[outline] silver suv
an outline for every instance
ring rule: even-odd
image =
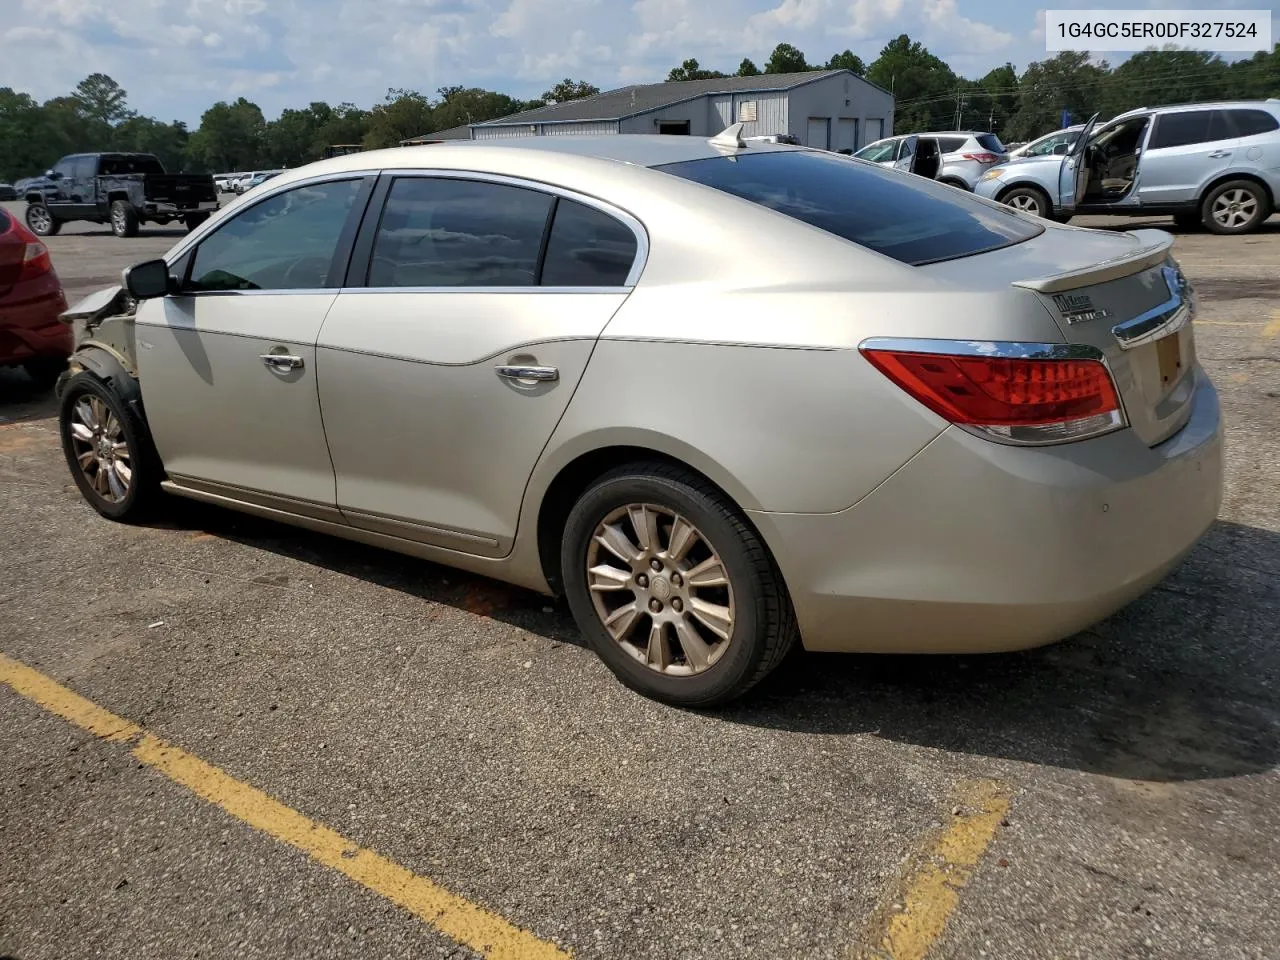
[[[984,172],[1007,159],[1006,149],[994,132],[952,132],[924,133],[886,138],[871,144],[853,155],[858,158],[889,167],[911,171],[931,179],[967,190],[972,191]]]
[[[1172,217],[1180,227],[1203,225],[1215,233],[1236,234],[1256,230],[1273,212],[1280,189],[1280,100],[1196,104],[1131,110],[1099,126],[1093,118],[1066,152],[1014,160],[986,171],[975,192],[1032,214],[1064,221],[1077,213]]]

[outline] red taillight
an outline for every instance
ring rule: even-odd
[[[999,439],[1032,443],[1056,442],[1096,435],[1124,425],[1120,402],[1109,371],[1100,359],[1019,357],[993,355],[905,351],[888,348],[864,347],[862,352],[873,365],[914,398],[950,422]]]
[[[987,164],[994,164],[999,162],[1001,158],[996,154],[985,152],[980,153],[967,153],[962,155],[965,160],[974,161]]]
[[[47,247],[42,242],[36,241],[26,243],[23,258],[22,266],[18,277],[19,281],[35,278],[49,272],[53,269],[50,255]]]

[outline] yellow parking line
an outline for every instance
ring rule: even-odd
[[[1280,335],[1280,310],[1273,311],[1271,321],[1263,328],[1262,337],[1271,338]]]
[[[872,941],[878,947],[865,957],[886,957],[890,960],[923,960],[944,931],[947,921],[958,905],[960,892],[969,882],[1009,808],[1009,790],[995,781],[965,781],[956,789],[956,799],[962,811],[934,841],[896,892],[894,909],[882,911]]]
[[[468,900],[366,848],[360,846],[201,759],[148,733],[134,724],[115,715],[25,665],[0,653],[0,682],[54,714],[107,741],[133,743],[132,756],[255,829],[298,849],[414,914],[441,933],[493,960],[565,960],[570,954]]]

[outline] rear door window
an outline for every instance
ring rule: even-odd
[[[816,152],[785,152],[693,160],[655,168],[760,205],[907,264],[916,265],[958,258],[1006,247],[1040,235],[1045,228],[1010,211],[992,207],[954,188],[864,164],[852,164],[840,157]]]
[[[858,158],[871,162],[883,162],[893,160],[898,146],[898,141],[891,141],[867,146],[854,155]]]
[[[950,153],[954,153],[962,149],[968,138],[964,137],[939,137],[937,141],[941,152],[945,154]]]
[[[557,202],[542,269],[541,282],[543,286],[592,287],[617,287],[625,285],[637,254],[637,241],[634,233],[629,227],[602,211],[562,197]]]
[[[368,278],[369,287],[503,287],[535,285],[542,241],[552,207],[553,197],[537,191],[499,183],[435,177],[402,177],[393,181],[375,239]]]
[[[1214,110],[1193,110],[1158,115],[1155,128],[1148,149],[1166,148],[1196,144],[1210,141],[1210,126]]]

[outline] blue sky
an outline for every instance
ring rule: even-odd
[[[5,0],[6,14],[0,24],[0,85],[23,89],[42,99],[62,94],[91,71],[107,72],[127,89],[131,105],[142,113],[195,124],[204,109],[217,100],[245,96],[260,104],[270,119],[284,107],[319,100],[372,105],[392,86],[431,92],[443,85],[481,86],[531,98],[566,76],[590,80],[603,88],[664,79],[669,68],[692,55],[704,65],[732,72],[744,56],[762,63],[776,42],[792,42],[816,62],[848,47],[869,62],[888,39],[904,32],[921,41],[962,75],[975,77],[1009,60],[1019,68],[1044,57],[1043,10],[1022,0],[15,0]],[[1194,7],[1272,9],[1275,4],[1233,0],[1195,3],[1087,0],[1058,0],[1054,8]]]

